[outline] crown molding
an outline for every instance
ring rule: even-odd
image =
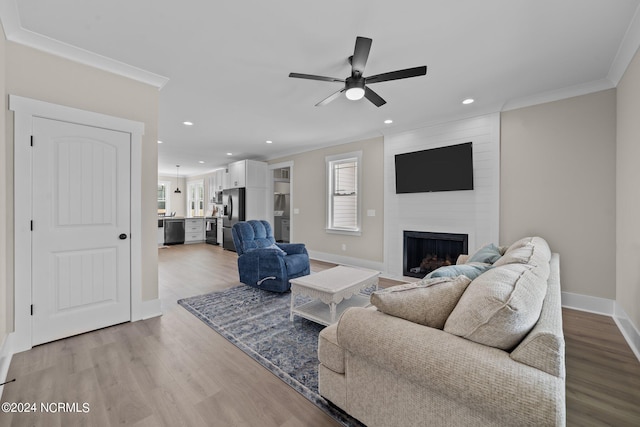
[[[586,83],[575,85],[555,90],[545,92],[526,97],[519,98],[507,101],[500,110],[507,111],[531,106],[570,98],[609,89],[617,87],[610,79],[606,78]]]
[[[638,50],[640,43],[640,4],[636,10],[629,26],[621,43],[617,53],[608,72],[607,79],[613,82],[614,86],[618,85],[630,63]]]
[[[6,40],[27,46],[86,65],[122,76],[162,89],[170,79],[168,78],[89,51],[42,35],[25,29],[21,25],[16,0],[0,0],[0,19],[4,29]]]

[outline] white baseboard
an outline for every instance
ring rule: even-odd
[[[161,316],[162,314],[161,299],[155,299],[151,300],[142,301],[141,306],[141,320],[145,320],[151,318]]]
[[[14,353],[13,344],[13,338],[14,334],[10,332],[5,338],[0,349],[0,383],[4,383],[7,381],[7,377],[12,357]],[[4,384],[0,388],[0,397],[1,399],[4,389]]]
[[[615,304],[613,318],[624,337],[627,342],[638,359],[640,361],[640,332],[632,322],[626,312],[616,301]]]
[[[562,306],[567,308],[604,315],[611,316],[636,357],[640,362],[640,333],[621,306],[614,300],[577,294],[562,292]]]
[[[561,298],[563,307],[589,312],[597,314],[601,314],[609,316],[613,316],[614,312],[614,306],[615,302],[614,300],[566,292],[562,292]]]

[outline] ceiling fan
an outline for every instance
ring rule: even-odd
[[[349,61],[352,67],[351,76],[344,79],[297,73],[290,73],[288,77],[333,82],[340,82],[345,83],[344,87],[318,103],[314,106],[323,106],[338,98],[344,91],[347,98],[351,100],[358,100],[364,97],[378,107],[383,105],[387,102],[375,92],[366,85],[370,84],[425,75],[427,71],[427,66],[416,67],[379,74],[367,77],[363,76],[364,69],[367,62],[372,42],[372,39],[363,37],[357,37],[353,56],[349,57]]]

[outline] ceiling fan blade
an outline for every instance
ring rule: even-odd
[[[332,94],[326,98],[315,105],[317,107],[326,105],[337,98],[344,92],[346,91],[346,88],[342,88],[342,89]]]
[[[411,68],[390,72],[380,74],[364,78],[367,84],[376,83],[387,81],[407,78],[421,76],[426,74],[427,70],[427,66],[417,67]]]
[[[357,37],[353,56],[351,60],[352,68],[352,74],[359,74],[360,76],[363,74],[365,66],[367,62],[372,42],[372,39],[363,37]]]
[[[387,102],[377,94],[377,93],[365,86],[365,94],[364,96],[375,105],[379,108]]]
[[[344,83],[346,81],[343,79],[341,79],[330,77],[321,76],[305,74],[295,73],[291,73],[290,72],[289,77],[293,78],[297,78],[315,80],[325,81],[332,82],[340,82]]]

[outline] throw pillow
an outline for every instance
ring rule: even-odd
[[[370,299],[372,304],[377,307],[379,311],[390,315],[408,320],[412,322],[438,329],[442,329],[449,315],[471,281],[468,277],[464,276],[444,277],[425,279],[417,282],[400,285],[377,291],[372,294]]]
[[[459,264],[441,267],[431,272],[425,276],[425,278],[444,277],[455,277],[461,275],[463,275],[473,280],[481,274],[491,268],[492,268],[492,265],[488,263],[476,262],[470,262],[472,263]]]
[[[520,240],[511,245],[504,254],[502,258],[495,262],[495,266],[517,263],[524,264],[529,264],[535,266],[544,266],[549,263],[551,256],[551,252],[547,242],[543,239],[539,237],[529,237]]]
[[[486,263],[492,264],[498,260],[502,255],[499,248],[492,243],[484,246],[478,250],[468,258],[467,263],[471,262],[475,262]]]
[[[470,284],[444,325],[444,331],[484,345],[510,351],[525,337],[538,320],[547,288],[547,279],[533,272],[534,267],[526,264],[509,264],[493,268],[480,276]]]
[[[285,255],[287,255],[287,253],[282,249],[274,243],[274,244],[271,245],[264,248],[262,249],[275,249],[277,253],[284,256]]]

